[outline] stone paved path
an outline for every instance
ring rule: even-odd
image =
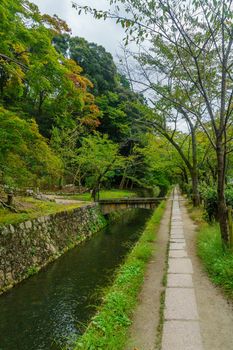
[[[148,266],[143,287],[139,297],[139,304],[135,311],[131,328],[128,337],[128,343],[124,350],[160,350],[160,333],[156,332],[160,321],[160,295],[164,292],[163,277],[166,266],[165,262],[168,240],[170,240],[169,263],[164,316],[165,316],[162,343],[162,350],[233,350],[233,312],[232,303],[225,298],[220,289],[215,287],[210,281],[196,252],[196,226],[189,216],[182,198],[175,191],[174,200],[167,201],[166,208],[154,246],[153,256]]]
[[[195,293],[193,285],[193,280],[192,276],[193,272],[193,268],[191,260],[186,249],[186,243],[184,235],[182,215],[179,204],[179,198],[176,189],[174,193],[171,221],[170,241],[168,265],[168,275],[167,286],[165,294],[165,319],[162,342],[162,350],[203,350],[202,339],[200,329],[199,318]]]

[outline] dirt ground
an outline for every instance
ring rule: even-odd
[[[180,202],[184,226],[184,232],[187,244],[188,253],[191,258],[194,270],[193,279],[200,321],[201,332],[203,341],[204,350],[233,350],[233,304],[227,301],[222,292],[211,283],[199,259],[196,254],[196,227],[188,214],[183,199]],[[155,247],[154,252],[146,273],[145,282],[139,297],[139,304],[134,314],[133,323],[130,330],[128,343],[125,350],[156,350],[156,342],[157,328],[159,321],[160,295],[163,290],[162,281],[165,265],[167,243],[168,241],[171,210],[171,201],[168,201],[164,216],[162,220],[158,234],[158,238]]]
[[[130,328],[129,341],[125,350],[151,350],[155,349],[157,327],[159,323],[160,295],[165,288],[162,285],[162,281],[164,273],[166,257],[166,252],[169,234],[171,207],[171,201],[168,201],[163,218],[162,219],[155,244],[152,258],[148,266],[143,287],[139,297],[139,304],[134,314],[132,327]]]
[[[196,227],[191,219],[190,219],[183,201],[180,202],[184,226],[184,231],[188,252],[190,255],[194,269],[193,280],[195,290],[200,321],[201,332],[203,341],[204,350],[233,350],[233,307],[232,303],[227,301],[220,289],[214,286],[209,279],[199,259],[196,254]]]

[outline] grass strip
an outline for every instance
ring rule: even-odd
[[[100,199],[115,199],[129,197],[137,197],[137,193],[131,190],[125,190],[114,189],[110,190],[101,190],[100,193]],[[86,201],[91,201],[93,200],[90,193],[82,193],[84,194],[71,195],[67,196],[68,199],[72,199]]]
[[[164,288],[161,293],[160,298],[159,320],[159,322],[157,327],[156,344],[155,346],[156,350],[160,350],[162,347],[162,342],[163,330],[165,318],[164,314],[165,306],[165,297],[167,285],[168,270],[169,264],[168,265],[169,255],[170,242],[171,228],[172,213],[173,205],[173,201],[171,204],[170,210],[169,229],[169,238],[167,243],[166,252],[165,263],[164,272],[162,280],[162,285]]]
[[[61,212],[75,209],[79,207],[84,206],[84,204],[74,203],[76,204],[60,204],[53,202],[46,201],[42,201],[31,198],[23,198],[22,205],[27,204],[28,206],[24,209],[18,212],[19,213],[14,213],[8,210],[9,209],[4,209],[0,208],[0,227],[4,225],[13,224],[17,224],[28,220],[32,220],[42,216],[49,215]]]
[[[158,228],[165,209],[165,204],[163,201],[155,210],[152,216],[147,223],[145,229],[137,243],[127,257],[124,264],[119,268],[114,282],[107,292],[103,299],[103,303],[96,315],[92,319],[86,331],[77,341],[74,347],[75,350],[122,350],[126,344],[128,329],[132,322],[131,318],[137,302],[138,295],[144,280],[145,269],[153,251],[153,242],[155,241]]]
[[[206,223],[202,223],[199,227],[197,241],[197,250],[200,257],[213,283],[221,287],[225,292],[229,298],[233,299],[233,255],[232,251],[228,250],[224,250],[222,245],[219,225],[217,224],[210,225]]]

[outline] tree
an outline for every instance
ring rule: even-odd
[[[86,181],[92,191],[92,197],[96,200],[98,195],[101,184],[105,181],[109,179],[114,176],[116,170],[122,167],[124,161],[123,157],[119,155],[118,146],[108,139],[107,135],[101,136],[98,132],[94,136],[90,136],[83,138],[81,147],[78,150],[78,154],[76,159],[76,163],[80,168],[82,173],[85,173]]]
[[[144,147],[135,147],[135,153],[138,153],[143,156],[143,172],[142,176],[141,181],[151,188],[156,186],[160,187],[162,193],[166,193],[170,185],[173,181],[178,172],[177,169],[177,164],[180,164],[182,160],[176,153],[170,143],[165,139],[159,135],[155,135],[152,133],[147,133],[145,136],[145,142]],[[175,159],[179,158],[176,165]]]
[[[49,181],[51,185],[56,184],[63,171],[63,165],[60,159],[52,152],[44,138],[40,135],[35,121],[31,120],[25,121],[13,113],[6,110],[0,107],[0,137],[1,141],[0,146],[0,163],[1,181],[3,185],[7,185],[11,187],[29,187],[31,186],[36,187]]]
[[[143,123],[147,122],[152,128],[166,139],[174,148],[177,151],[185,165],[190,175],[192,182],[192,198],[194,207],[200,205],[200,199],[198,187],[199,180],[198,167],[198,152],[196,136],[198,128],[198,123],[195,123],[186,112],[186,111],[176,106],[176,110],[167,99],[163,97],[159,100],[153,103],[154,105],[153,110],[146,107],[148,118],[140,121]],[[183,121],[186,125],[188,132],[182,132],[179,128],[179,123]]]
[[[111,54],[106,51],[104,47],[101,46],[94,43],[90,43],[83,38],[75,37],[69,37],[66,35],[61,36],[56,36],[53,40],[58,51],[62,52],[65,55],[67,55],[83,68],[85,76],[93,82],[93,88],[92,92],[96,95],[101,95],[109,91],[113,91],[116,87],[119,79],[116,66],[114,62]]]
[[[230,144],[232,137],[229,131],[232,121],[232,111],[233,87],[232,74],[233,58],[232,49],[233,37],[232,20],[233,6],[232,1],[220,0],[193,0],[189,2],[183,0],[178,2],[173,0],[142,1],[132,0],[111,0],[110,3],[121,3],[128,14],[128,18],[122,17],[117,10],[114,14],[107,12],[99,13],[95,10],[91,9],[95,16],[114,17],[125,27],[128,37],[140,41],[146,38],[150,41],[153,49],[151,57],[147,64],[159,71],[160,64],[165,59],[168,69],[163,69],[164,87],[170,89],[169,81],[174,81],[187,96],[185,101],[180,100],[179,105],[188,113],[200,123],[210,142],[215,151],[217,162],[217,169],[218,207],[222,240],[226,245],[229,238],[228,232],[227,211],[225,196],[226,169],[227,157],[232,150]],[[211,135],[205,127],[205,121],[210,122],[212,131]],[[88,6],[83,9],[89,11]],[[152,89],[155,87],[152,80]],[[185,103],[188,98],[189,104]],[[174,106],[178,105],[176,100]],[[182,68],[182,76],[180,74]]]

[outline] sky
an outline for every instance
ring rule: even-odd
[[[61,18],[67,22],[70,27],[72,31],[72,35],[76,36],[83,37],[90,42],[94,42],[100,45],[104,46],[107,51],[111,52],[115,58],[120,51],[120,45],[124,37],[124,32],[120,25],[117,25],[114,20],[109,19],[105,21],[103,20],[98,20],[94,19],[91,15],[86,15],[84,14],[78,15],[78,11],[72,8],[71,0],[30,0],[37,5],[42,13],[46,13],[52,15],[57,14]],[[109,8],[108,4],[108,0],[77,0],[77,3],[84,5],[88,5],[94,7],[98,9],[106,10]]]

